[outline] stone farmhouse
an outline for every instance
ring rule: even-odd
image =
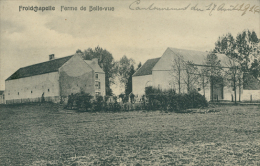
[[[179,87],[177,83],[176,77],[172,77],[174,73],[175,75],[177,71],[172,69],[178,64],[175,63],[177,59],[181,57],[184,62],[190,61],[195,64],[200,64],[202,65],[208,54],[207,52],[194,51],[190,50],[179,49],[168,47],[161,57],[147,60],[142,67],[133,74],[132,79],[133,92],[132,93],[139,97],[145,94],[145,88],[149,86],[163,90],[174,89],[178,94]],[[212,87],[211,82],[202,87],[202,82],[201,78],[188,87],[196,90],[203,95],[205,95],[205,97],[208,101],[213,100],[226,100],[230,101],[234,100],[234,92],[232,86],[226,86],[222,83],[217,84]],[[252,84],[246,84],[236,89],[237,100],[260,100],[260,81],[250,76]],[[187,93],[188,90],[187,83],[185,83],[184,79],[179,79],[181,87],[181,93]],[[221,64],[223,67],[227,56],[219,54],[217,59],[221,60]]]
[[[6,104],[18,103],[33,102],[40,102],[43,95],[46,101],[59,102],[61,99],[65,99],[72,93],[74,94],[82,91],[90,94],[93,96],[98,95],[105,96],[105,74],[103,70],[99,67],[98,63],[98,59],[84,60],[80,54],[76,53],[76,54],[69,56],[61,58],[55,59],[54,54],[49,55],[49,61],[44,62],[25,67],[19,69],[9,77],[5,81],[5,96]]]

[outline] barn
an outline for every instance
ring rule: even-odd
[[[197,65],[200,69],[199,65],[203,66],[203,63],[209,53],[205,52],[189,50],[168,47],[161,57],[156,58],[152,59],[148,59],[141,68],[140,68],[133,74],[132,78],[133,94],[140,97],[145,94],[145,87],[151,86],[162,90],[173,89],[177,92],[186,93],[190,90],[195,90],[205,96],[208,101],[213,100],[224,100],[231,101],[235,100],[235,96],[234,89],[230,86],[225,86],[222,82],[223,78],[219,78],[220,82],[215,84],[207,83],[209,84],[204,84],[202,78],[197,79],[192,82],[191,79],[192,79],[191,75],[185,75],[186,69],[184,69],[180,61],[184,62],[191,62]],[[247,84],[236,89],[236,100],[250,100],[250,96],[254,96],[253,99],[259,99],[260,86],[259,80],[254,79],[254,84],[250,86]],[[226,63],[227,59],[225,55],[217,54],[218,58],[221,62],[221,66],[226,67]],[[175,75],[178,71],[174,69],[178,64],[180,69],[179,72],[180,77],[179,82],[176,79]],[[190,80],[190,84],[186,83]],[[190,71],[191,73],[195,71]],[[178,63],[175,62],[179,61]]]
[[[5,80],[5,96],[6,104],[18,103],[33,102],[37,102],[41,101],[41,98],[44,97],[45,101],[49,101],[57,103],[61,101],[61,99],[65,99],[72,93],[78,93],[82,91],[90,94],[94,96],[97,95],[105,96],[105,74],[98,64],[98,59],[93,59],[90,61],[85,61],[80,54],[77,53],[73,55],[55,59],[55,55],[53,54],[49,55],[49,61],[44,62],[20,68],[18,70]]]

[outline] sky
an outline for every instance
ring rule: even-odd
[[[63,1],[51,0],[43,1],[14,1],[0,0],[0,89],[4,91],[5,85],[5,80],[19,68],[42,62],[47,61],[50,54],[55,54],[55,58],[63,57],[74,54],[78,48],[82,50],[99,46],[109,51],[113,56],[115,60],[118,60],[124,55],[135,60],[136,64],[140,62],[143,64],[147,59],[160,57],[168,47],[201,51],[209,51],[213,49],[218,37],[228,33],[236,35],[246,29],[255,31],[260,38],[260,0],[238,1],[229,0],[225,1],[196,0],[190,1],[154,1],[142,0],[138,1],[134,0],[120,1],[115,0],[101,1],[73,1],[69,0]],[[41,11],[21,10],[29,6],[34,6],[42,7],[51,6],[56,8],[52,11]],[[90,6],[109,7],[113,7],[115,11],[89,11]],[[159,8],[183,8],[188,7],[184,10],[144,10],[151,6]],[[77,7],[77,11],[65,10],[65,7]],[[241,10],[223,11],[224,9],[235,8]],[[86,11],[79,10],[81,6],[86,7]],[[210,10],[215,6],[217,7],[210,13]]]

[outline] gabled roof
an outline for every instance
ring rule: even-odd
[[[19,69],[9,77],[6,80],[6,81],[9,80],[17,79],[27,77],[43,74],[59,71],[57,70],[70,59],[73,55],[72,55],[70,56],[69,56],[61,58],[48,61],[41,63],[36,64],[25,67]]]
[[[152,74],[152,70],[153,68],[160,59],[161,58],[156,58],[152,59],[148,59],[139,69],[139,70],[136,71],[133,75],[133,76],[137,76],[150,75]]]
[[[253,76],[247,73],[244,73],[243,78],[244,80],[243,85],[243,89],[246,90],[260,90],[260,81]]]
[[[179,49],[170,47],[168,48],[176,54],[176,55],[180,55],[183,56],[184,60],[186,61],[190,61],[196,64],[202,64],[203,60],[204,61],[207,56],[208,52],[197,51],[191,50]]]
[[[94,62],[96,61],[90,60],[83,60],[95,71],[93,72],[101,73],[105,73],[98,64],[99,63]]]
[[[0,91],[0,95],[3,95],[4,91]]]

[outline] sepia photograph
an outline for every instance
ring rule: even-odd
[[[74,0],[0,0],[0,165],[7,166],[105,166],[116,165],[121,166],[212,165],[247,165],[260,166],[260,0],[161,0]]]

